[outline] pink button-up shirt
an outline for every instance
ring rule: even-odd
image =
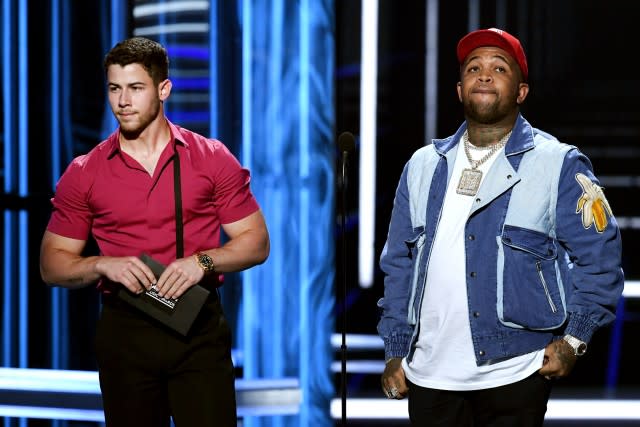
[[[162,153],[152,176],[132,157],[120,150],[117,131],[89,152],[74,159],[58,182],[55,195],[52,199],[53,211],[47,227],[49,231],[72,239],[87,240],[92,233],[102,255],[113,256],[138,256],[144,251],[165,265],[176,259],[176,230],[174,196],[174,173],[172,161],[175,149],[179,153],[184,229],[184,255],[220,246],[220,225],[237,221],[257,211],[259,206],[250,190],[250,174],[220,141],[209,139],[170,123],[171,140]]]

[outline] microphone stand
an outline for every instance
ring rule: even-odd
[[[347,360],[346,332],[347,320],[347,275],[346,236],[346,228],[345,224],[346,220],[347,204],[346,190],[347,184],[347,163],[349,151],[355,150],[355,137],[349,132],[343,132],[338,139],[340,150],[342,154],[341,170],[340,191],[342,201],[340,210],[341,238],[342,272],[342,328],[341,335],[342,339],[341,348],[341,387],[342,419],[341,426],[346,427],[347,423],[346,405],[347,399],[347,368],[346,364]]]
[[[342,198],[341,223],[342,281],[343,298],[342,317],[341,367],[341,391],[342,413],[342,426],[346,427],[346,411],[347,391],[346,382],[347,370],[346,366],[347,358],[346,350],[347,300],[347,278],[346,236],[346,230],[345,223],[347,198],[346,197],[346,167],[348,152],[342,151],[341,193]]]

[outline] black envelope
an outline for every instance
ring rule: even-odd
[[[167,299],[159,296],[153,288],[141,294],[134,294],[125,287],[121,287],[117,293],[119,298],[142,311],[175,331],[186,336],[195,319],[208,297],[210,292],[200,285],[195,285],[177,299]],[[146,254],[142,254],[140,258],[153,272],[158,279],[166,267]]]

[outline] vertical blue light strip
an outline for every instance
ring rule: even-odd
[[[18,172],[19,176],[18,192],[21,197],[26,197],[28,194],[28,151],[29,147],[28,128],[29,124],[28,119],[28,43],[27,0],[20,0],[19,6],[18,17],[19,21],[18,25],[19,37],[18,58],[19,68],[18,73],[19,85],[19,139],[18,150],[19,168]]]
[[[19,173],[18,192],[21,197],[26,197],[28,193],[28,151],[29,147],[28,130],[28,47],[27,0],[20,0],[18,14],[18,32],[19,36],[18,57],[19,116],[18,121],[19,125],[18,154]],[[20,321],[19,328],[19,367],[28,367],[28,268],[27,263],[29,259],[28,248],[28,213],[22,209],[19,214],[19,236],[17,241],[19,245],[18,261],[19,307],[19,317]]]
[[[252,85],[252,59],[252,7],[251,0],[243,0],[242,15],[242,158],[241,160],[244,166],[251,169],[251,146],[252,100],[251,96],[253,88]]]
[[[60,122],[60,113],[59,109],[60,89],[59,83],[60,79],[60,63],[58,53],[60,50],[60,43],[59,36],[61,28],[60,23],[60,0],[51,0],[51,13],[50,20],[51,24],[50,39],[51,64],[50,65],[50,85],[51,91],[50,110],[51,114],[50,118],[51,156],[51,181],[54,186],[60,175],[61,170],[60,143],[60,135],[56,130],[56,124]]]
[[[71,31],[65,28],[64,23],[73,21],[71,17],[72,0],[63,0],[61,4],[59,22],[64,24],[60,27],[64,29],[59,44],[59,51],[58,55],[61,59],[59,66],[59,77],[62,79],[57,84],[60,88],[58,109],[66,113],[60,117],[62,120],[62,125],[58,125],[61,129],[56,131],[61,137],[61,156],[62,163],[58,165],[58,175],[53,183],[55,184],[60,175],[61,167],[67,165],[72,159],[74,151],[73,146],[71,105],[70,103],[72,83],[71,48]],[[65,310],[68,299],[66,295],[67,291],[63,287],[60,291],[65,293],[64,301],[65,305]],[[67,322],[65,321],[63,328],[66,328]],[[67,346],[65,342],[65,351]]]
[[[218,68],[219,64],[218,43],[218,0],[210,0],[209,3],[209,66],[209,112],[210,116],[209,121],[209,136],[219,138],[219,121],[218,105],[219,101],[218,88]]]
[[[252,7],[251,0],[243,0],[241,12],[242,16],[242,156],[241,161],[243,165],[251,170],[251,131],[252,115],[251,108],[252,78],[252,64],[251,60],[252,52]],[[253,293],[253,282],[251,278],[251,271],[246,271],[241,274],[243,291],[242,304],[243,329],[242,344],[245,355],[243,369],[245,378],[257,378],[258,370],[256,365],[249,356],[257,352],[256,338],[254,334],[254,325],[258,322],[256,304],[257,300]]]
[[[2,366],[7,367],[11,367],[12,330],[13,306],[12,302],[13,298],[12,287],[8,284],[12,283],[12,259],[11,255],[13,250],[10,246],[10,242],[13,242],[11,230],[12,230],[12,216],[10,210],[4,210],[4,236],[3,247],[4,253],[3,296],[2,356]],[[8,143],[5,139],[5,144]]]
[[[275,141],[277,145],[284,144],[285,139],[284,132],[291,114],[283,109],[283,61],[283,37],[285,37],[284,8],[283,0],[272,0],[271,6],[269,31],[270,44],[268,52],[269,68],[269,79],[267,117],[269,127],[264,135],[265,140]],[[273,309],[270,314],[273,327],[273,337],[271,342],[264,341],[268,352],[272,354],[269,370],[265,370],[264,374],[275,377],[282,376],[284,367],[287,362],[286,345],[284,341],[284,329],[277,326],[286,324],[284,316],[285,304],[281,288],[273,286],[270,298]],[[283,162],[276,162],[271,166],[272,174],[278,177],[284,177],[286,173],[283,166]],[[275,265],[282,265],[285,250],[277,250],[273,252]],[[279,225],[285,209],[281,207],[276,209],[270,209]],[[273,270],[274,280],[279,281],[283,280],[279,270]],[[270,147],[270,157],[279,152],[280,148]],[[276,193],[276,200],[283,196],[279,189]],[[283,242],[277,242],[276,246],[283,247]]]
[[[111,46],[115,45],[124,35],[124,30],[125,22],[122,18],[127,6],[126,3],[129,3],[125,0],[111,0]]]
[[[11,0],[3,0],[2,29],[2,75],[3,95],[4,163],[4,193],[11,193],[13,189],[13,168],[12,162],[13,158],[12,149],[14,145],[14,136],[13,83],[14,68],[12,59],[14,26],[12,25],[13,9]],[[14,283],[14,265],[13,261],[14,250],[10,246],[15,240],[13,233],[13,220],[14,216],[10,210],[4,210],[4,253],[3,258],[4,272],[3,277],[4,281],[3,292],[3,351],[2,360],[3,366],[12,366],[12,349],[14,309],[12,288],[9,284]]]
[[[59,36],[61,27],[60,22],[60,4],[59,0],[52,0],[51,7],[51,31],[50,36],[51,50],[50,81],[51,91],[50,112],[51,162],[51,168],[52,174],[51,179],[52,187],[54,187],[61,173],[61,155],[60,132],[58,132],[58,125],[60,121],[60,63],[59,59],[60,45],[60,40]],[[51,331],[51,367],[55,369],[61,368],[61,342],[59,338],[61,327],[61,319],[63,313],[60,307],[60,288],[53,288],[50,290],[51,300],[51,323],[50,327]]]
[[[127,28],[127,14],[128,0],[106,0],[110,2],[110,12],[109,17],[110,21],[108,38],[109,42],[108,50],[124,38],[126,33],[124,28]],[[108,100],[105,100],[105,104],[104,117],[102,123],[102,137],[103,139],[113,132],[117,126],[117,122],[111,111]]]
[[[51,183],[53,191],[61,173],[62,167],[70,161],[73,151],[73,143],[71,133],[70,115],[60,113],[70,111],[68,104],[71,72],[70,67],[69,39],[71,31],[63,30],[65,22],[69,22],[69,0],[53,0],[51,6],[51,32],[50,37],[51,57],[50,72],[51,78],[50,85],[51,89],[50,112],[51,164]],[[64,369],[68,367],[69,353],[68,318],[68,290],[58,287],[49,289],[50,296],[51,368],[58,369]]]
[[[626,301],[624,297],[617,303],[616,316],[613,326],[610,340],[605,389],[605,394],[609,397],[616,398],[615,394],[618,382],[619,367],[620,363],[622,340],[623,330],[625,319],[625,309]]]
[[[28,41],[27,0],[20,0],[18,4],[18,70],[17,74],[18,84],[18,126],[17,133],[18,195],[25,198],[28,194],[28,150],[29,146],[28,131],[29,127],[28,118]],[[22,208],[18,213],[17,240],[13,242],[18,248],[17,259],[18,265],[16,278],[8,284],[17,283],[18,289],[18,367],[28,368],[28,333],[29,327],[28,304],[29,299],[28,284],[28,267],[27,263],[29,259],[28,246],[28,212]],[[20,418],[18,424],[23,427],[27,427],[27,418]],[[12,141],[16,141],[15,137]]]
[[[58,108],[62,111],[66,113],[62,115],[61,130],[55,131],[61,136],[63,144],[61,146],[63,155],[62,159],[64,167],[72,160],[74,151],[73,144],[70,101],[72,84],[71,81],[72,72],[71,68],[71,31],[63,31],[63,35],[60,41],[60,51],[59,56],[62,58],[60,71],[61,83],[61,90]],[[70,340],[69,333],[69,290],[61,287],[55,287],[53,291],[58,302],[57,306],[59,322],[59,328],[55,337],[59,341],[58,348],[59,359],[57,368],[63,369],[67,369],[69,365]],[[72,0],[64,0],[61,5],[61,23],[71,22],[71,12],[70,12]],[[57,177],[53,184],[57,182]]]
[[[307,0],[301,0],[299,14],[300,51],[299,56],[300,82],[299,93],[299,146],[299,179],[302,184],[300,196],[300,236],[310,236],[310,206],[311,202],[309,169],[310,137],[309,133],[310,107],[309,80],[310,72],[309,32],[310,30],[309,5]],[[304,238],[300,240],[299,253],[300,265],[299,270],[300,292],[300,340],[299,373],[303,396],[311,397],[311,367],[312,335],[307,332],[313,329],[310,311],[314,309],[311,305],[311,280],[309,244],[317,245],[312,239]],[[300,406],[300,425],[307,426],[312,426],[310,413],[311,405],[307,403]]]

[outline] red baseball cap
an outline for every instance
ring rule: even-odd
[[[528,68],[526,56],[523,48],[520,42],[517,38],[503,30],[494,28],[473,31],[462,38],[457,45],[457,57],[461,66],[467,56],[475,49],[479,47],[488,46],[498,47],[506,51],[517,63],[522,73],[524,80],[528,80]]]

